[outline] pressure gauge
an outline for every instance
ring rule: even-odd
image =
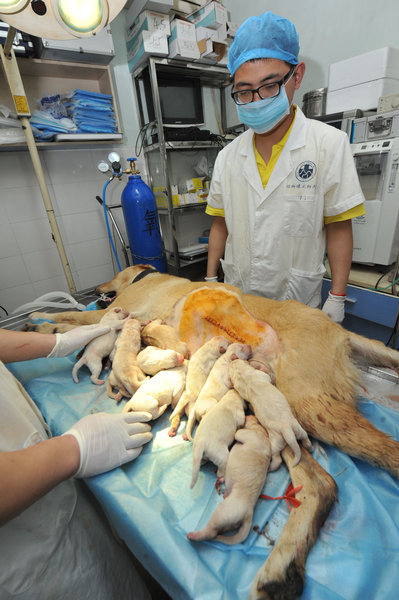
[[[97,168],[100,172],[105,173],[109,170],[109,166],[108,163],[103,160],[97,166]]]
[[[110,163],[116,162],[120,162],[120,155],[116,152],[111,152],[108,156],[108,161],[109,159]]]

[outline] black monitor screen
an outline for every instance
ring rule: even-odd
[[[165,125],[200,125],[204,123],[203,112],[201,84],[199,78],[192,78],[180,77],[175,75],[167,76],[163,74],[158,74],[158,85],[161,108],[162,120]],[[148,115],[150,121],[155,120],[155,113],[150,90],[150,85],[149,78],[144,77],[144,83]]]

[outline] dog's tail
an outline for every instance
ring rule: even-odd
[[[82,366],[87,364],[87,360],[85,356],[82,356],[79,361],[76,362],[73,368],[72,372],[72,376],[75,383],[79,383],[79,380],[77,374],[79,370]]]
[[[399,367],[399,354],[396,350],[386,347],[382,342],[364,337],[355,333],[348,331],[349,340],[352,353],[357,361],[363,364],[382,366],[398,369]]]
[[[190,486],[191,490],[197,481],[204,452],[204,447],[205,443],[203,439],[202,439],[197,442],[194,442],[193,455],[193,463],[192,478]]]
[[[234,534],[230,536],[224,535],[219,535],[214,539],[227,545],[232,545],[240,543],[245,541],[251,531],[253,515],[253,510],[247,510],[244,515],[239,527],[238,531]]]
[[[192,435],[192,431],[195,425],[196,421],[196,415],[195,406],[194,404],[188,418],[186,427],[184,432],[187,437],[188,440],[193,441]]]
[[[122,382],[127,391],[133,396],[134,394],[142,384],[150,378],[150,377],[145,374],[141,369],[141,368],[135,365],[131,368],[128,376],[122,380]]]
[[[113,392],[114,381],[113,372],[111,369],[107,382],[107,393],[110,398],[114,398],[115,400],[116,395],[118,395]]]

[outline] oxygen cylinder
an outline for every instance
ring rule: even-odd
[[[133,264],[149,264],[156,268],[159,272],[166,272],[166,266],[156,204],[155,197],[152,191],[141,178],[138,171],[135,170],[134,165],[135,158],[127,158],[131,166],[131,174],[121,196],[121,203],[129,241]]]

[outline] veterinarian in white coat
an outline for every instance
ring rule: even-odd
[[[39,411],[24,389],[0,361],[0,564],[0,599],[37,600],[91,598],[106,600],[133,598],[140,600],[150,600],[150,596],[133,565],[129,554],[116,541],[109,528],[85,495],[82,485],[69,477],[83,477],[103,472],[130,460],[139,454],[142,446],[152,437],[147,423],[128,424],[125,419],[126,415],[90,415],[79,421],[64,435],[49,439],[49,430]],[[46,356],[52,350],[50,356],[66,356],[103,332],[104,327],[96,326],[80,327],[66,334],[56,336],[0,330],[0,359],[5,362]],[[146,415],[141,414],[138,420],[148,420]]]
[[[219,153],[215,165],[206,212],[214,217],[209,239],[207,280],[215,280],[220,260],[223,268],[225,282],[238,286],[245,292],[280,300],[295,299],[314,307],[320,306],[322,278],[325,271],[323,261],[326,244],[332,275],[331,293],[323,308],[335,321],[343,321],[347,282],[351,265],[353,245],[351,218],[364,214],[363,197],[346,134],[318,121],[307,119],[299,108],[292,104],[294,92],[299,88],[305,71],[304,62],[298,62],[299,42],[294,25],[287,20],[268,12],[258,17],[251,17],[242,24],[229,51],[228,67],[233,78],[232,96],[237,105],[239,119],[250,128]]]

